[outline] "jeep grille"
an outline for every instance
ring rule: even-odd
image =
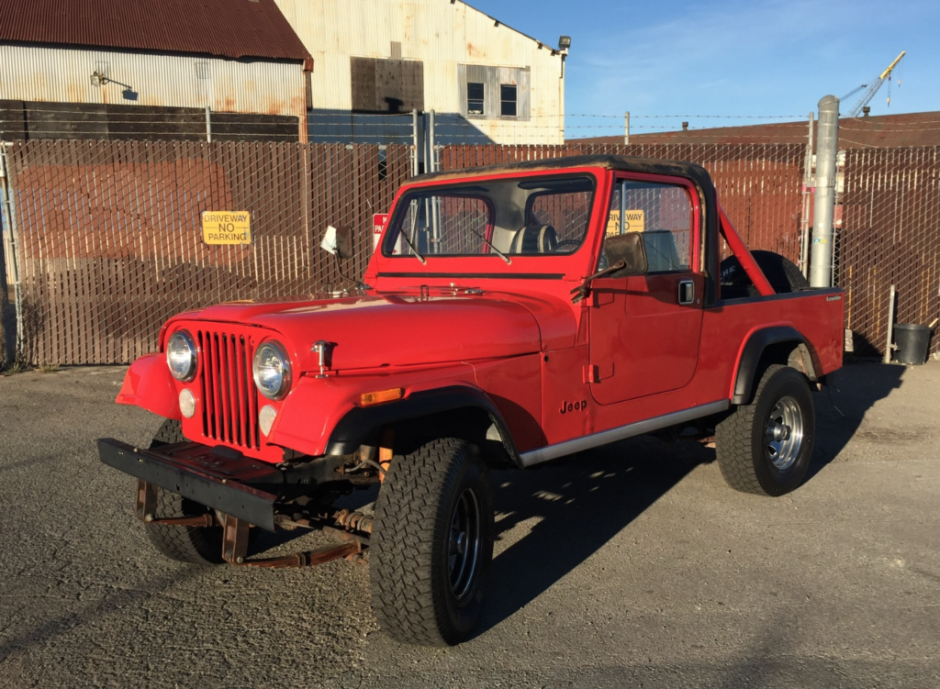
[[[258,406],[257,391],[252,378],[252,359],[254,352],[249,338],[242,334],[197,330],[197,337],[202,359],[201,391],[204,402],[201,406],[203,436],[231,445],[260,449],[259,429],[257,424]]]

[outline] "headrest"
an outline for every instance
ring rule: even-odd
[[[555,252],[558,244],[557,235],[554,228],[550,225],[530,225],[523,228],[516,233],[511,244],[510,253],[515,254],[528,254],[551,253]]]

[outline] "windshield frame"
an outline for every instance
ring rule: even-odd
[[[415,261],[418,256],[414,253],[393,254],[394,246],[405,229],[399,226],[404,223],[411,201],[433,195],[445,195],[448,190],[467,189],[467,193],[458,196],[482,200],[487,203],[489,215],[484,236],[488,242],[492,242],[496,213],[494,200],[488,196],[474,192],[473,186],[479,187],[491,182],[531,181],[536,179],[559,180],[580,178],[589,181],[592,187],[590,204],[586,214],[586,224],[578,245],[569,251],[540,254],[534,253],[506,253],[514,262],[521,259],[543,262],[569,258],[583,251],[588,244],[596,214],[600,206],[599,199],[605,193],[599,171],[593,168],[574,168],[549,172],[513,173],[476,177],[472,176],[443,182],[406,184],[400,189],[395,202],[393,212],[372,258],[398,262],[399,258]],[[421,253],[425,261],[468,260],[488,260],[501,258],[484,243],[479,253],[443,254]],[[528,218],[533,200],[540,196],[551,195],[551,191],[537,191],[528,196],[521,211],[524,219]]]

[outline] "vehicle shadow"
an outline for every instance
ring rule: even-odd
[[[805,481],[810,481],[841,453],[858,431],[866,414],[878,401],[886,398],[902,386],[902,378],[906,369],[903,365],[867,362],[850,364],[836,371],[827,378],[827,386],[823,391],[813,394],[816,411],[816,438],[813,459]]]
[[[494,558],[490,578],[489,599],[479,632],[484,633],[524,607],[591,556],[697,467],[715,460],[715,451],[686,440],[667,445],[652,437],[640,437],[563,459],[534,471],[493,471],[496,492],[497,538],[514,538],[512,531],[535,521],[531,529]],[[842,452],[858,430],[869,408],[901,386],[902,366],[859,364],[840,369],[829,381],[831,389],[814,394],[817,418],[817,436],[813,461],[806,481],[811,480]]]
[[[514,538],[512,531],[536,520],[528,532],[495,557],[492,564],[486,610],[479,630],[480,634],[497,625],[531,602],[592,555],[677,484],[698,465],[714,461],[714,451],[689,440],[666,444],[652,437],[639,437],[562,459],[536,471],[493,471],[497,517],[497,539]]]

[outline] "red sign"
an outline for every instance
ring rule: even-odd
[[[373,251],[377,249],[381,236],[387,226],[389,219],[389,214],[374,214],[373,219],[373,234],[374,240]]]

